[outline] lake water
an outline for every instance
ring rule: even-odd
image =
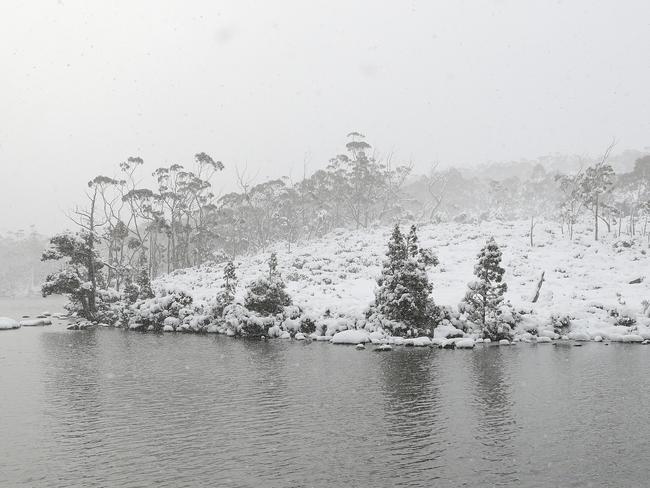
[[[51,326],[0,332],[0,487],[169,487],[202,486],[247,487],[489,487],[640,487],[649,485],[650,424],[647,410],[650,405],[649,348],[630,344],[587,344],[582,347],[519,344],[511,347],[481,347],[465,351],[401,348],[385,353],[326,344],[275,340],[266,343],[216,336],[142,334],[118,330],[66,331],[62,323]],[[61,301],[2,302],[0,315],[32,315],[46,310],[57,311]]]

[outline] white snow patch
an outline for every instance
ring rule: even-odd
[[[356,344],[370,342],[370,338],[367,331],[363,330],[351,329],[353,330],[347,330],[335,333],[331,340],[331,344]]]
[[[475,347],[475,343],[474,339],[470,338],[463,338],[456,341],[456,348],[463,349],[471,349]]]
[[[6,330],[17,329],[21,327],[21,324],[17,321],[13,319],[5,317],[0,317],[0,330]]]

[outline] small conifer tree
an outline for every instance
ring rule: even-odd
[[[215,301],[214,312],[216,316],[221,316],[225,307],[229,305],[234,301],[237,283],[236,270],[234,263],[230,259],[226,264],[223,271],[223,281],[220,292],[218,293]]]
[[[374,311],[386,318],[398,324],[390,331],[396,335],[418,334],[431,324],[435,308],[434,303],[430,295],[432,288],[427,276],[426,265],[420,257],[416,230],[413,226],[410,233],[405,239],[398,225],[393,228],[381,274],[377,281],[378,285],[376,292]]]
[[[285,290],[286,286],[280,274],[277,269],[277,258],[274,252],[272,253],[268,262],[268,275],[262,276],[248,285],[245,300],[245,307],[256,312],[267,315],[275,314],[281,312],[283,307],[291,304],[291,299]]]
[[[507,290],[507,286],[503,279],[505,271],[501,266],[502,253],[492,236],[486,243],[477,256],[478,260],[474,268],[474,273],[477,279],[468,284],[468,290],[461,305],[461,311],[466,312],[469,320],[480,327],[484,337],[493,340],[510,339],[511,335],[510,326],[503,321],[501,308],[504,298],[504,294]]]

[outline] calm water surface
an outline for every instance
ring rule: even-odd
[[[496,346],[467,351],[397,348],[389,353],[358,351],[351,347],[277,340],[264,343],[213,336],[138,334],[117,330],[67,331],[61,323],[47,327],[0,331],[0,487],[169,487],[202,486],[247,487],[477,487],[500,486],[525,487],[648,487],[650,381],[648,375],[650,348],[624,344],[588,344],[580,348],[520,344],[509,348]],[[0,302],[0,315],[17,316],[57,310],[62,302]]]

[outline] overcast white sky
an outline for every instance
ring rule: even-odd
[[[0,15],[0,229],[26,227],[31,224],[48,233],[66,224],[63,212],[79,199],[86,182],[96,174],[114,175],[118,163],[135,154],[143,157],[148,169],[175,162],[190,162],[194,153],[204,151],[224,162],[223,188],[232,186],[235,164],[261,170],[259,177],[301,173],[304,159],[313,171],[342,149],[347,131],[363,131],[378,151],[413,160],[422,171],[434,160],[457,165],[534,157],[554,152],[597,154],[616,135],[620,150],[650,146],[650,3],[646,0],[581,0],[315,1],[47,1],[1,0]]]

